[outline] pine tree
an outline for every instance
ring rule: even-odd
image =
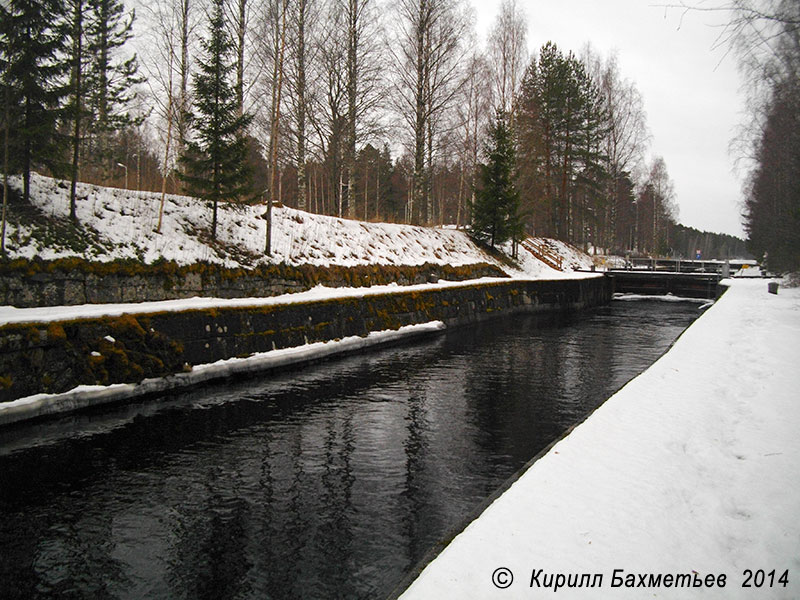
[[[9,171],[23,174],[23,197],[26,202],[30,194],[30,173],[35,167],[43,166],[57,174],[63,165],[60,161],[64,142],[57,132],[62,100],[66,92],[62,79],[69,66],[60,57],[65,45],[64,29],[60,27],[62,16],[60,4],[51,0],[10,0],[2,10],[0,22],[0,71],[2,75],[3,96],[8,108],[2,112],[8,135],[8,151],[4,160]]]
[[[199,71],[194,78],[195,113],[190,117],[195,139],[188,141],[185,154],[180,158],[186,168],[181,178],[188,186],[190,193],[212,203],[212,218],[211,237],[216,240],[218,202],[222,201],[239,200],[250,191],[250,171],[247,161],[247,148],[245,131],[253,116],[246,114],[240,115],[235,91],[230,78],[236,66],[231,58],[234,47],[226,31],[223,12],[223,0],[213,0],[213,11],[209,25],[209,39],[202,41],[204,56],[199,61]]]
[[[522,232],[521,221],[519,213],[520,201],[518,192],[515,185],[516,171],[515,146],[512,133],[506,121],[507,117],[504,111],[499,109],[490,129],[490,139],[486,151],[489,161],[480,167],[479,185],[475,192],[475,199],[472,205],[472,218],[471,233],[477,239],[483,242],[487,242],[493,247],[510,239],[518,240]]]
[[[587,73],[585,67],[572,53],[564,54],[551,41],[540,49],[538,60],[533,60],[526,73],[519,101],[521,109],[520,120],[516,123],[522,132],[522,163],[535,171],[524,173],[524,179],[535,182],[540,190],[535,209],[537,215],[545,215],[549,222],[537,224],[537,228],[565,240],[572,239],[577,241],[583,229],[582,224],[573,220],[582,216],[576,193],[581,190],[586,197],[595,194],[607,176],[599,148],[607,127],[607,115],[597,88]]]

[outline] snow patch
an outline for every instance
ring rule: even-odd
[[[704,298],[696,298],[677,296],[672,294],[660,295],[647,295],[628,293],[614,293],[613,300],[624,301],[650,301],[673,302],[688,302],[701,304],[704,308],[715,303]]]

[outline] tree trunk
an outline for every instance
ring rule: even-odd
[[[173,118],[172,114],[173,110],[172,77],[172,67],[170,64],[170,71],[167,116],[167,137],[164,157],[161,190],[161,196],[158,221],[156,233],[160,234],[162,225],[167,181],[169,155],[171,139]]]
[[[348,7],[347,75],[347,130],[345,154],[345,166],[347,173],[347,181],[344,190],[347,213],[350,218],[356,218],[355,178],[356,146],[357,80],[358,76],[358,9],[359,0],[349,0]]]
[[[289,0],[283,0],[281,15],[281,26],[279,48],[275,60],[273,74],[273,99],[270,144],[270,191],[267,205],[266,218],[266,228],[265,251],[266,255],[271,257],[272,221],[272,206],[277,200],[276,196],[277,190],[277,166],[278,144],[281,96],[283,73],[283,66],[286,32],[286,14]]]
[[[189,67],[189,43],[190,33],[189,24],[190,0],[181,0],[181,10],[180,23],[181,27],[180,38],[180,94],[177,109],[177,121],[178,155],[183,155],[186,141],[188,134],[188,125],[186,120],[188,97]],[[172,74],[170,70],[170,89],[169,93],[172,98],[173,95],[171,90]],[[172,54],[170,54],[170,63],[171,59]]]
[[[419,6],[418,21],[416,25],[416,74],[414,137],[415,135],[413,185],[411,199],[411,213],[408,218],[413,222],[418,222],[413,213],[414,204],[418,211],[422,206],[425,188],[425,139],[427,119],[427,104],[425,95],[427,66],[426,57],[426,39],[428,4],[428,0],[419,0]]]
[[[73,19],[73,57],[74,63],[73,70],[74,118],[70,197],[70,219],[73,223],[77,223],[76,206],[76,186],[78,177],[82,104],[82,49],[83,27],[83,0],[75,0]]]
[[[246,30],[246,16],[247,0],[238,0],[238,8],[239,10],[237,28],[237,41],[236,80],[236,86],[235,88],[238,113],[240,117],[244,114],[244,53]]]
[[[2,215],[2,221],[0,233],[0,252],[5,259],[6,255],[6,250],[5,245],[8,195],[9,188],[8,183],[8,175],[9,167],[8,163],[9,147],[10,107],[10,85],[6,82],[4,97],[4,154],[3,177],[3,192]]]
[[[306,148],[305,125],[306,116],[305,97],[306,80],[305,71],[305,14],[307,7],[307,0],[298,0],[297,80],[296,84],[297,90],[297,163],[296,167],[298,192],[297,205],[300,210],[307,210],[307,202],[305,152]]]

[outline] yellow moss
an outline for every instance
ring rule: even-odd
[[[67,339],[66,333],[64,329],[59,323],[54,322],[48,325],[47,332],[47,338],[49,342],[63,341]]]
[[[145,337],[146,333],[144,329],[136,318],[130,314],[125,314],[115,319],[112,323],[115,330],[128,335],[132,335],[136,337]]]

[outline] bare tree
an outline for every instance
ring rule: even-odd
[[[276,33],[273,37],[272,44],[272,53],[273,65],[271,83],[270,127],[269,154],[269,168],[270,174],[269,195],[267,203],[266,222],[265,253],[270,257],[272,252],[271,244],[272,236],[272,207],[280,199],[279,192],[278,153],[282,99],[287,22],[287,13],[289,5],[289,0],[274,0],[270,5],[270,11],[277,26]]]
[[[318,60],[311,65],[314,83],[309,90],[311,94],[308,104],[311,108],[307,115],[316,140],[310,145],[316,148],[321,162],[324,163],[324,173],[320,173],[321,179],[317,187],[323,197],[323,205],[327,204],[332,213],[342,216],[343,164],[343,155],[346,131],[346,60],[347,54],[346,37],[340,33],[345,30],[344,13],[332,4],[327,4],[322,17],[322,25],[316,32],[314,44],[318,51]]]
[[[251,3],[247,0],[237,0],[229,7],[232,14],[228,17],[227,22],[232,30],[232,36],[236,51],[236,73],[235,90],[238,107],[238,111],[241,116],[244,112],[245,64],[245,57],[246,39],[248,28],[249,7]]]
[[[650,135],[647,125],[643,99],[634,82],[623,78],[619,70],[617,55],[613,53],[604,59],[597,55],[589,44],[584,48],[582,59],[589,74],[599,89],[607,119],[602,149],[609,177],[605,185],[603,206],[598,207],[597,241],[603,244],[613,239],[616,226],[618,188],[620,180],[628,174],[638,172],[644,160],[645,153],[650,141]]]
[[[382,79],[381,48],[376,42],[381,36],[376,3],[372,0],[337,0],[340,4],[340,10],[344,13],[347,33],[346,44],[346,85],[347,113],[344,158],[346,173],[346,181],[343,190],[348,216],[353,219],[356,214],[356,202],[357,194],[355,178],[355,169],[357,146],[362,139],[368,137],[375,129],[374,113],[378,106],[379,88]]]
[[[682,1],[664,5],[666,10],[680,10],[681,19],[694,12],[722,12],[726,20],[716,44],[737,56],[741,73],[746,80],[748,114],[731,146],[739,165],[749,171],[744,190],[743,218],[750,251],[770,258],[771,263],[779,268],[796,269],[800,262],[800,238],[797,234],[798,195],[796,182],[798,178],[798,121],[800,105],[797,101],[800,77],[800,4],[795,0],[718,0],[709,4]]]
[[[510,115],[513,124],[514,100],[526,66],[528,61],[527,42],[527,20],[523,9],[516,0],[503,0],[498,15],[488,37],[488,55],[493,68],[493,88],[496,95],[496,105]]]
[[[306,137],[307,119],[307,79],[306,75],[309,52],[306,40],[313,0],[297,0],[293,12],[294,19],[293,54],[293,72],[289,80],[289,90],[292,98],[295,118],[297,188],[297,205],[300,210],[307,210],[306,158],[307,141]]]
[[[460,140],[460,171],[457,201],[456,224],[462,226],[465,222],[468,195],[470,199],[469,206],[474,202],[475,178],[480,147],[480,134],[491,116],[491,72],[487,58],[476,50],[469,58],[466,64],[464,80],[456,106],[457,115],[459,124],[458,133]]]
[[[784,40],[800,31],[800,8],[795,0],[719,0],[709,3],[681,1],[661,5],[667,11],[672,10],[680,12],[681,23],[690,12],[721,13],[726,19],[716,40],[716,46],[726,48],[737,53],[746,68],[755,65],[763,66],[768,63],[781,62],[785,49],[781,47]]]
[[[649,216],[652,222],[651,236],[649,240],[639,238],[644,248],[649,245],[652,255],[656,255],[668,247],[669,223],[675,221],[677,217],[677,207],[674,202],[675,198],[674,186],[669,176],[663,157],[657,156],[653,160],[649,168],[647,177],[639,194],[640,214],[644,217]]]
[[[463,5],[456,0],[399,0],[395,38],[389,48],[395,68],[393,88],[395,107],[412,132],[414,165],[410,215],[417,215],[414,220],[428,222],[432,217],[431,177],[430,169],[433,158],[433,139],[437,124],[445,110],[451,108],[461,82],[460,67],[466,51],[462,42],[469,27],[470,21]]]
[[[716,0],[709,2],[695,2],[686,0],[661,4],[665,11],[679,12],[681,22],[694,13],[716,14],[722,16],[723,21],[714,46],[726,53],[732,53],[738,58],[740,70],[747,83],[743,88],[747,94],[748,113],[737,136],[732,142],[732,151],[738,155],[737,160],[744,160],[746,166],[751,166],[756,157],[752,149],[757,146],[763,132],[773,87],[783,81],[800,80],[800,4],[795,0]]]
[[[191,103],[191,99],[189,91],[189,81],[191,69],[191,64],[189,56],[190,50],[190,40],[194,33],[197,23],[193,16],[191,0],[180,0],[179,9],[176,13],[177,23],[180,33],[179,41],[180,57],[178,65],[179,73],[179,92],[176,109],[177,109],[176,118],[178,134],[178,146],[177,151],[178,155],[182,154],[186,144],[188,133],[188,126],[187,117]],[[173,100],[170,95],[170,103]]]
[[[307,120],[314,134],[308,150],[317,150],[318,157],[324,164],[326,186],[322,187],[335,214],[355,217],[358,199],[364,196],[357,191],[356,157],[359,146],[376,137],[380,129],[381,95],[384,66],[381,60],[381,26],[377,4],[372,0],[334,0],[323,7],[319,14],[320,24],[312,32],[310,57],[307,73],[310,77],[305,93],[308,97],[305,106]]]
[[[192,57],[195,53],[197,37],[195,33],[199,23],[196,0],[160,0],[142,4],[135,41],[150,99],[154,109],[150,123],[161,134],[163,142],[162,181],[162,206],[167,187],[167,180],[172,172],[175,157],[182,155],[189,135],[188,117],[191,98],[189,85],[192,69]]]
[[[280,33],[280,24],[275,22],[274,10],[269,0],[228,0],[226,7],[226,24],[235,47],[236,61],[236,79],[235,86],[240,113],[255,112],[261,105],[254,91],[260,86],[272,67],[272,52],[264,52],[264,45]]]

